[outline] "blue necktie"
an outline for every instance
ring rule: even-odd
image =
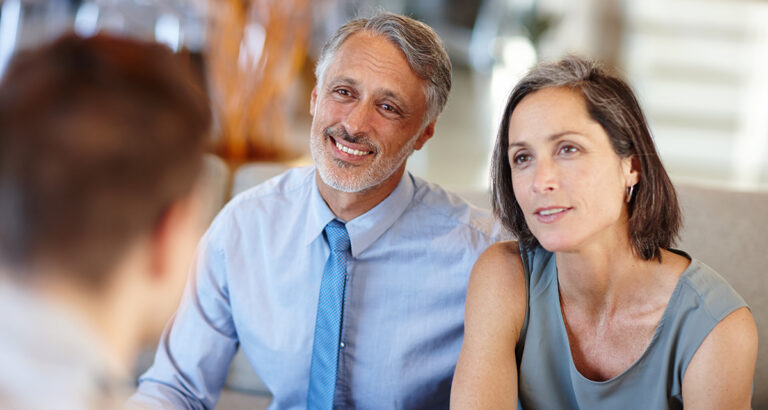
[[[333,405],[341,340],[340,335],[344,302],[344,294],[346,282],[346,264],[350,241],[344,224],[334,218],[325,228],[325,233],[331,251],[326,263],[321,281],[316,320],[310,373],[307,409],[332,409]]]

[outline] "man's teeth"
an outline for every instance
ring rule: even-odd
[[[539,214],[543,216],[546,216],[554,214],[565,211],[567,209],[565,208],[552,208],[554,209],[549,209],[540,211]]]
[[[336,142],[335,144],[338,149],[346,153],[358,156],[361,156],[369,154],[369,152],[365,152],[349,148],[340,144],[340,143]]]

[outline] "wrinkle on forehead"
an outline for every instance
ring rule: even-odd
[[[372,93],[377,96],[396,99],[401,106],[415,107],[421,104],[426,111],[426,81],[411,69],[403,52],[389,40],[382,36],[366,32],[359,32],[351,36],[341,45],[327,71],[325,80],[331,85],[341,81],[357,88],[368,87],[365,91]],[[368,76],[377,77],[372,81],[365,81]]]

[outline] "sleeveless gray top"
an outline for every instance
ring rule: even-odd
[[[694,258],[680,277],[649,345],[637,361],[619,375],[607,381],[597,382],[584,378],[574,366],[560,305],[555,255],[539,247],[531,251],[521,250],[526,276],[528,299],[526,317],[516,349],[518,366],[520,403],[524,409],[682,409],[682,382],[686,369],[696,350],[716,324],[730,313],[746,304],[724,279],[708,266]]]

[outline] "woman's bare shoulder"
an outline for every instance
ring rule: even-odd
[[[484,311],[489,308],[494,314],[511,315],[515,318],[514,322],[522,322],[521,313],[525,312],[526,294],[523,263],[517,241],[506,241],[497,243],[489,247],[479,258],[473,269],[470,279],[468,294],[468,307]]]
[[[686,408],[736,408],[749,409],[758,349],[758,332],[754,318],[747,307],[742,307],[731,313],[717,324],[701,344],[690,362],[683,378],[682,393]]]
[[[466,303],[464,338],[452,386],[451,408],[516,408],[517,398],[516,394],[517,380],[515,350],[525,313],[526,296],[519,250],[516,242],[500,242],[491,246],[480,256],[471,274]]]
[[[492,245],[483,252],[475,265],[475,270],[479,270],[491,274],[498,272],[502,272],[523,273],[523,266],[519,246],[517,241],[502,241]]]

